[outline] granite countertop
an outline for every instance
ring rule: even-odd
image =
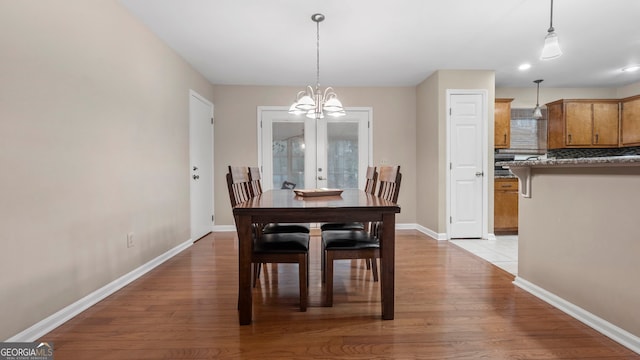
[[[495,165],[502,166],[509,168],[514,167],[587,167],[591,166],[595,167],[602,166],[640,166],[640,155],[627,155],[623,156],[592,157],[578,158],[554,159],[527,160],[519,161],[508,161],[496,162]]]
[[[506,175],[494,175],[494,179],[509,179],[518,178],[513,174],[510,174]]]

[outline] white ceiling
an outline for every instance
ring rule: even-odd
[[[318,11],[327,17],[320,25],[320,81],[323,86],[416,86],[436,70],[453,69],[471,69],[496,70],[496,87],[535,87],[533,80],[543,78],[545,87],[617,87],[640,81],[640,72],[622,73],[621,68],[632,63],[640,63],[640,0],[555,0],[553,21],[564,55],[556,60],[540,61],[539,57],[549,24],[550,0],[235,0],[120,0],[122,4],[195,68],[214,84],[259,85],[303,85],[316,83],[316,24],[309,18]],[[518,65],[527,61],[533,66],[527,71],[518,71]]]

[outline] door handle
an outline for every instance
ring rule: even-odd
[[[197,171],[198,169],[198,167],[197,166],[193,166],[193,171]]]
[[[320,176],[318,176],[318,180],[327,180],[327,178]]]
[[[193,179],[195,180],[199,179],[199,175],[193,175]]]
[[[484,173],[482,172],[476,172],[475,175],[476,177],[480,177],[484,175]]]

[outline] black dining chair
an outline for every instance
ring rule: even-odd
[[[308,300],[308,257],[310,237],[308,233],[262,233],[262,224],[252,224],[253,234],[252,254],[251,260],[254,265],[253,282],[254,288],[258,276],[259,264],[266,263],[298,263],[299,290],[300,296],[300,311],[306,311]],[[235,207],[244,202],[249,201],[253,197],[249,175],[248,167],[229,166],[229,171],[226,176],[231,205]]]
[[[334,230],[365,230],[367,224],[360,222],[347,222],[343,223],[326,223],[321,225],[321,231]],[[375,167],[368,166],[366,174],[366,178],[364,191],[369,194],[374,194],[376,187],[378,174]]]
[[[262,224],[261,232],[266,233],[298,233],[296,232],[305,233],[310,233],[310,228],[309,224],[300,224],[278,223],[269,223],[267,224]],[[259,167],[249,167],[248,169],[250,185],[252,196],[257,196],[262,194],[261,175]]]
[[[322,278],[325,284],[325,297],[324,302],[325,306],[332,306],[333,302],[333,294],[334,260],[349,259],[360,259],[371,260],[371,265],[374,281],[378,281],[377,263],[376,259],[380,257],[380,248],[379,235],[381,232],[381,223],[377,222],[370,223],[369,230],[360,229],[354,230],[327,230],[322,232]],[[400,166],[381,166],[379,169],[378,180],[379,186],[377,195],[396,204],[399,193],[402,176],[400,172]]]

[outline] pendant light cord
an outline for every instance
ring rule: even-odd
[[[552,32],[554,31],[553,24],[553,0],[551,0],[551,4],[550,19],[550,26],[548,32]]]

